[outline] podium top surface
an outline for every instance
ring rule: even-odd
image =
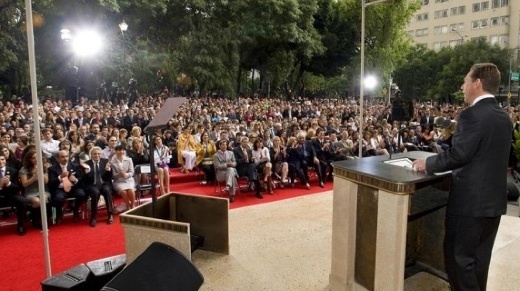
[[[415,190],[436,182],[441,181],[450,175],[448,173],[438,174],[434,174],[414,171],[413,169],[393,164],[392,162],[399,159],[407,158],[412,161],[419,158],[425,158],[436,154],[422,151],[411,151],[413,152],[401,153],[392,155],[392,160],[387,156],[377,156],[351,160],[346,160],[333,163],[335,177],[336,176],[347,179],[357,183],[381,189],[399,194],[409,194],[415,192]]]

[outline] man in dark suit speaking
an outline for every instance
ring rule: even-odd
[[[414,169],[431,173],[452,170],[452,179],[446,217],[446,231],[444,244],[446,269],[452,290],[486,290],[488,272],[492,249],[500,221],[501,215],[505,214],[507,205],[506,174],[511,138],[512,124],[506,112],[500,107],[492,94],[498,89],[500,81],[500,72],[493,63],[474,64],[464,79],[464,84],[461,86],[468,108],[461,112],[452,141],[452,148],[435,156],[414,161]]]

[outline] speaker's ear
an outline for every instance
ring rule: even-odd
[[[180,252],[171,246],[158,242],[154,242],[138,257],[132,262],[128,266],[100,290],[105,291],[114,291],[118,290],[123,291],[160,290],[181,290],[185,291],[198,290],[204,281],[203,275],[198,270],[193,263]]]

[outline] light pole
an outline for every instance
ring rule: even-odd
[[[364,79],[365,45],[365,11],[366,7],[386,2],[391,0],[379,0],[367,3],[365,0],[361,0],[362,7],[361,28],[361,53],[360,76],[360,110],[359,133],[359,139],[362,139],[363,135],[363,118],[364,111],[363,113],[364,107]],[[362,141],[359,144],[359,157],[362,158]]]
[[[125,32],[127,31],[128,27],[128,26],[124,20],[123,18],[123,21],[119,24],[119,28],[120,28],[122,34],[122,38],[123,44],[122,43],[123,49],[123,75],[122,73],[123,82],[126,82],[125,78],[126,68],[126,55],[125,36]]]
[[[389,80],[388,96],[388,104],[392,103],[391,102],[391,91],[393,80],[391,77]]]
[[[452,32],[455,32],[461,39],[461,44],[465,43],[464,42],[464,38],[467,37],[468,37],[468,35],[464,35],[464,36],[460,34],[458,30],[454,28],[452,28]]]

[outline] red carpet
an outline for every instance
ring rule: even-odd
[[[63,225],[49,227],[49,240],[51,259],[52,274],[56,274],[82,263],[124,253],[125,249],[123,229],[117,219],[111,226],[105,223],[106,211],[100,210],[96,228],[89,227],[87,218],[74,225],[70,216],[65,218]],[[0,258],[1,290],[41,290],[40,283],[46,276],[43,248],[43,238],[41,232],[31,227],[29,223],[26,223],[27,235],[22,237],[16,235],[16,225],[1,225],[8,221],[15,221],[12,214],[8,220],[0,220]],[[231,209],[241,207],[265,203],[332,190],[332,183],[325,184],[325,188],[321,188],[314,182],[310,191],[299,187],[293,188],[275,189],[274,195],[264,194],[264,199],[257,199],[253,192],[245,192],[235,198],[235,202],[229,205]],[[184,174],[180,173],[178,169],[173,169],[171,173],[171,191],[175,192],[206,195],[223,197],[220,193],[216,193],[213,185],[200,185],[200,180],[196,173]]]

